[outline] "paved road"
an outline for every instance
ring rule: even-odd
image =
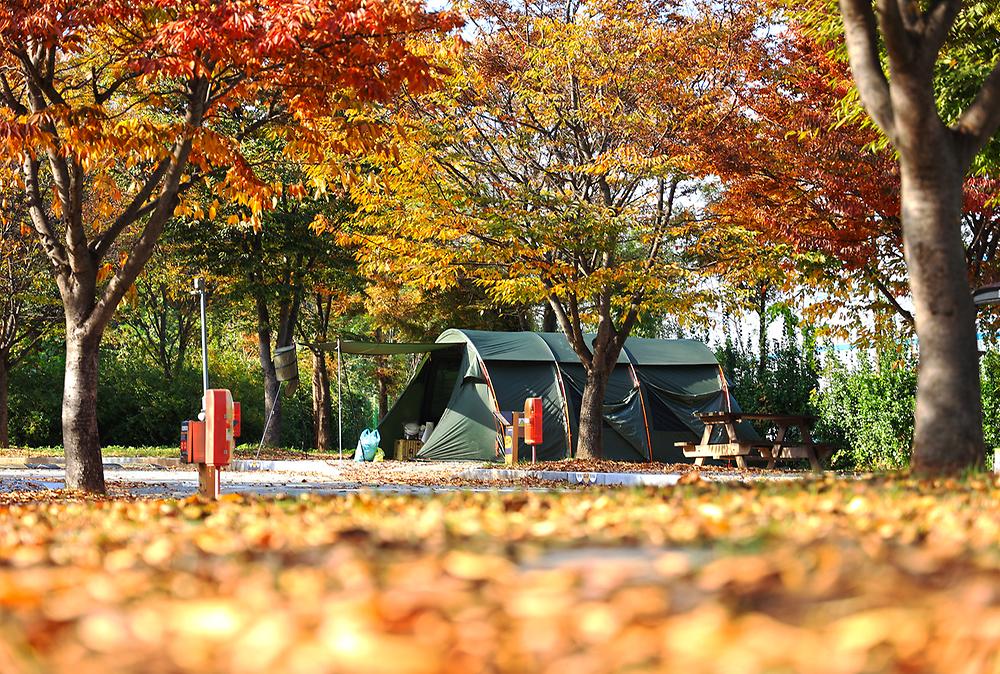
[[[238,472],[225,470],[221,473],[221,493],[282,494],[297,495],[307,493],[344,495],[361,490],[372,490],[388,493],[427,494],[469,489],[477,491],[515,491],[520,489],[513,487],[498,487],[485,484],[480,487],[385,485],[374,487],[339,479],[335,470],[327,474],[262,471]],[[109,487],[119,485],[135,496],[182,497],[194,494],[197,489],[197,473],[193,470],[113,470],[105,470],[105,477]],[[65,472],[62,468],[32,468],[28,469],[0,469],[0,492],[63,488]]]

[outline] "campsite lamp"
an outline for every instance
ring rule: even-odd
[[[973,301],[976,307],[990,306],[1000,304],[1000,283],[986,285],[976,289],[973,293]]]

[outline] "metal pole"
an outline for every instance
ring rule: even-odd
[[[338,380],[337,384],[338,396],[338,444],[340,461],[343,459],[342,428],[342,375],[341,340],[339,336],[337,339],[337,372]]]
[[[205,280],[200,277],[196,277],[194,281],[195,292],[199,294],[200,302],[201,334],[202,367],[203,385],[202,413],[205,413],[204,404],[204,395],[209,388],[208,363],[207,334],[206,305]]]

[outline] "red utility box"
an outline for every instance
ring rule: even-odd
[[[210,466],[224,466],[228,464],[235,446],[234,424],[235,420],[234,403],[230,391],[225,389],[209,389],[205,394],[204,404],[205,414],[205,442],[204,463]]]
[[[181,460],[185,463],[203,463],[205,459],[205,424],[201,421],[186,421],[182,423],[180,448],[181,450]]]
[[[540,445],[543,441],[543,431],[542,398],[538,397],[534,397],[525,399],[524,412],[524,440],[527,445]]]
[[[235,439],[241,436],[241,406],[240,402],[236,401],[233,404],[233,435]]]
[[[234,402],[230,391],[223,389],[208,389],[203,400],[204,420],[190,420],[182,423],[180,445],[181,460],[186,463],[197,464],[199,476],[199,493],[203,496],[212,499],[217,499],[220,492],[219,469],[229,464],[235,447],[235,439],[240,433],[241,419],[239,403]]]

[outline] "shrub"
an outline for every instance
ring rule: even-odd
[[[987,451],[987,468],[993,470],[994,449],[1000,447],[1000,352],[992,350],[985,353],[980,361],[981,371],[981,382],[983,394],[983,405],[984,435]]]
[[[800,414],[809,414],[813,412],[811,400],[819,381],[815,342],[808,331],[803,332],[800,345],[800,337],[793,322],[786,320],[783,338],[773,341],[763,369],[753,348],[728,340],[716,354],[726,374],[731,387],[731,391],[743,410],[750,412]]]
[[[840,446],[833,458],[833,467],[845,469],[876,470],[900,469],[908,465],[913,431],[913,420],[916,386],[915,356],[905,347],[891,347],[879,351],[873,359],[863,353],[855,366],[850,368],[837,359],[830,358],[823,374],[825,384],[820,393],[814,396],[813,402],[820,418],[816,428],[818,436]]]

